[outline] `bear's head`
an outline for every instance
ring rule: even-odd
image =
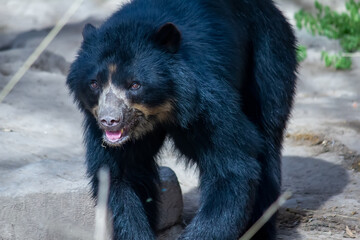
[[[185,75],[181,65],[178,52],[181,44],[181,33],[173,23],[166,23],[159,27],[154,27],[142,24],[119,24],[115,26],[104,25],[98,29],[88,23],[83,30],[83,42],[77,58],[71,66],[67,81],[69,87],[80,109],[95,119],[103,133],[103,141],[110,146],[119,146],[128,141],[138,139],[155,128],[159,124],[167,124],[177,121],[175,116],[184,111],[183,107],[178,107],[177,100],[184,90],[187,96],[191,96],[192,91],[180,84],[181,75]],[[186,106],[186,111],[192,111],[190,106]]]

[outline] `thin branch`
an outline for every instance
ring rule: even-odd
[[[252,226],[239,240],[250,240],[267,222],[278,210],[286,201],[286,200],[290,198],[292,194],[289,192],[285,192],[265,211],[264,213]]]
[[[7,84],[0,93],[0,105],[4,99],[10,92],[19,81],[29,69],[32,65],[53,40],[78,9],[84,0],[77,0],[73,2],[73,3],[53,28],[38,46],[34,51],[27,59],[24,63],[18,70]]]
[[[94,239],[97,240],[103,240],[112,239],[111,237],[111,233],[109,224],[108,211],[107,204],[108,206],[108,200],[110,184],[110,178],[109,169],[104,167],[99,170],[98,175],[99,183],[97,203],[95,215],[95,226]]]

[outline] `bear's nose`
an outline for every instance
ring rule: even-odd
[[[115,118],[111,116],[107,116],[103,117],[100,121],[103,126],[109,127],[111,126],[115,126],[119,124],[120,120],[119,118]]]

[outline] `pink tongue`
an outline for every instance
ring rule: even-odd
[[[106,135],[106,136],[108,139],[109,140],[113,142],[114,142],[120,139],[122,135],[121,131],[117,131],[113,132],[109,131],[105,131]]]

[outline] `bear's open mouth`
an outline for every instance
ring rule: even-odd
[[[117,131],[113,131],[105,130],[104,138],[106,142],[110,145],[119,145],[123,143],[130,138],[129,137],[126,132],[125,128],[121,128],[123,129]]]
[[[123,137],[123,129],[119,130],[121,131],[105,131],[106,136],[109,141],[114,142],[118,141],[119,140]]]

